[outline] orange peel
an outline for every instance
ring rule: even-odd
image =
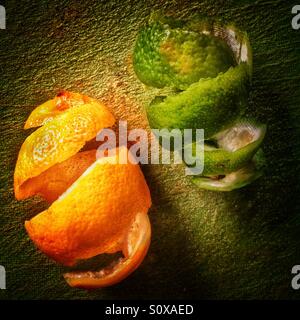
[[[54,119],[54,118],[70,108],[76,107],[84,104],[91,103],[98,103],[98,101],[85,95],[73,92],[62,90],[52,99],[47,101],[34,109],[28,118],[24,125],[24,129],[27,129],[36,127],[41,126],[50,121]]]
[[[151,196],[146,182],[139,165],[129,162],[120,165],[117,158],[125,153],[128,159],[132,156],[126,147],[121,147],[114,150],[113,155],[96,160],[96,150],[79,152],[86,142],[92,139],[102,129],[113,125],[115,121],[114,117],[104,105],[87,97],[72,93],[72,100],[79,100],[77,105],[74,101],[62,111],[57,112],[55,108],[51,111],[49,105],[53,106],[52,100],[33,111],[28,126],[42,125],[26,139],[20,150],[16,166],[14,178],[15,197],[19,200],[38,194],[52,203],[49,208],[25,223],[25,227],[30,237],[39,249],[53,259],[67,266],[73,266],[78,260],[87,259],[103,253],[123,252],[124,257],[114,265],[97,272],[72,272],[65,274],[65,279],[71,286],[85,288],[95,288],[113,285],[126,277],[138,267],[143,260],[148,250],[151,236],[151,228],[147,212],[151,205]],[[47,119],[40,116],[45,108],[47,109]]]
[[[22,186],[22,192],[18,194],[18,200],[24,199],[36,195],[41,195],[44,199],[50,203],[54,201],[78,179],[81,175],[96,159],[96,150],[90,150],[88,151],[80,152],[76,154],[68,159],[60,163],[54,165],[39,175],[35,177],[28,179]]]
[[[14,183],[15,195],[18,200],[24,198],[22,185],[29,179],[37,176],[57,163],[62,162],[79,152],[86,142],[94,138],[101,129],[112,126],[115,122],[114,117],[104,105],[99,103],[88,103],[76,107],[68,109],[43,125],[30,135],[24,142],[20,150],[14,174]]]
[[[75,287],[90,289],[101,287],[106,287],[121,281],[129,274],[136,270],[143,260],[147,253],[151,239],[151,227],[148,215],[144,213],[138,213],[135,217],[123,248],[122,250],[125,257],[120,259],[117,263],[112,263],[112,265],[99,271],[91,272],[75,272],[65,273],[64,276],[70,286]]]
[[[131,163],[124,164],[114,163],[118,154],[114,156],[101,158],[94,162],[49,208],[25,223],[26,230],[31,238],[42,251],[57,261],[67,265],[74,265],[77,260],[86,259],[102,253],[113,253],[121,250],[130,225],[138,212],[146,213],[151,205],[149,191],[139,166]]]

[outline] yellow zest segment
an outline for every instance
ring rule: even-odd
[[[100,104],[82,104],[84,105],[69,109],[41,127],[31,134],[24,142],[20,150],[15,170],[14,179],[15,194],[17,199],[22,199],[23,195],[22,184],[29,179],[37,176],[57,163],[60,163],[74,155],[83,147],[85,143],[95,137],[100,130],[107,127],[111,127],[115,121],[114,117],[104,105]]]

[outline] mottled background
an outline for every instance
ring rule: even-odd
[[[300,263],[300,214],[299,210],[300,104],[300,32],[291,28],[291,9],[296,1],[254,1],[206,0],[190,1],[160,0],[87,1],[57,0],[24,1],[6,0],[7,30],[0,30],[0,115],[1,119],[0,162],[1,187],[0,234],[0,264],[5,266],[7,271],[7,290],[0,290],[0,299],[73,299],[166,298],[233,299],[300,298],[300,293],[291,289],[291,267]],[[248,187],[228,193],[216,193],[197,189],[184,174],[182,166],[145,166],[143,169],[151,189],[153,204],[150,214],[153,228],[153,239],[149,253],[140,268],[123,282],[113,287],[89,292],[68,287],[62,277],[64,269],[37,250],[25,232],[24,221],[42,211],[47,205],[38,198],[17,202],[13,194],[13,172],[19,148],[29,132],[22,129],[25,120],[34,107],[52,97],[61,89],[75,90],[106,101],[117,117],[129,121],[132,127],[147,127],[144,106],[157,94],[157,90],[147,89],[136,79],[132,66],[132,50],[137,33],[153,11],[160,11],[178,17],[187,17],[198,12],[231,21],[248,32],[254,53],[254,70],[252,90],[248,112],[269,125],[264,147],[269,165],[264,177]],[[90,262],[90,268],[107,261],[101,257]]]

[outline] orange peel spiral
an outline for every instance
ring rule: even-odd
[[[101,129],[112,126],[116,120],[103,103],[82,95],[65,91],[53,99],[36,108],[28,118],[25,128],[42,125],[24,141],[19,153],[14,176],[15,197],[20,200],[35,195],[40,195],[51,203],[50,207],[25,223],[25,227],[30,237],[39,249],[55,260],[67,266],[75,265],[78,260],[86,259],[105,253],[123,252],[124,258],[113,265],[97,272],[83,271],[66,273],[65,278],[70,286],[84,288],[98,288],[112,285],[124,279],[138,267],[143,260],[148,250],[151,237],[151,228],[147,212],[151,205],[151,196],[140,166],[127,160],[127,164],[118,164],[118,155],[126,153],[128,160],[131,156],[126,147],[116,148],[113,156],[96,159],[96,150],[79,152],[86,142],[94,138]]]

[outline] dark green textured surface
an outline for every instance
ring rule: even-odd
[[[123,1],[121,5],[116,1],[21,1],[7,1],[7,31],[0,30],[0,83],[1,147],[0,152],[1,178],[0,247],[0,263],[7,269],[7,290],[0,290],[0,298],[19,299],[52,299],[183,298],[300,298],[300,291],[293,291],[290,286],[292,265],[300,263],[300,212],[299,207],[300,109],[300,32],[291,29],[291,8],[295,3],[291,1],[146,1]],[[143,106],[149,103],[158,91],[145,89],[134,75],[131,62],[131,54],[137,32],[148,19],[151,12],[159,10],[183,19],[196,11],[234,21],[238,27],[248,32],[253,50],[254,66],[251,100],[248,112],[263,123],[268,122],[268,130],[263,148],[270,166],[264,176],[248,187],[229,193],[216,193],[197,189],[184,174],[183,166],[147,166],[143,168],[152,192],[153,206],[150,212],[153,229],[153,239],[149,253],[141,267],[125,281],[113,287],[89,292],[69,288],[62,278],[62,268],[38,251],[26,235],[23,225],[24,221],[42,211],[45,205],[37,199],[16,202],[13,196],[13,172],[18,151],[28,133],[22,130],[23,123],[34,106],[54,96],[59,89],[72,89],[105,100],[118,117],[129,120],[131,126],[143,127],[147,126]]]

